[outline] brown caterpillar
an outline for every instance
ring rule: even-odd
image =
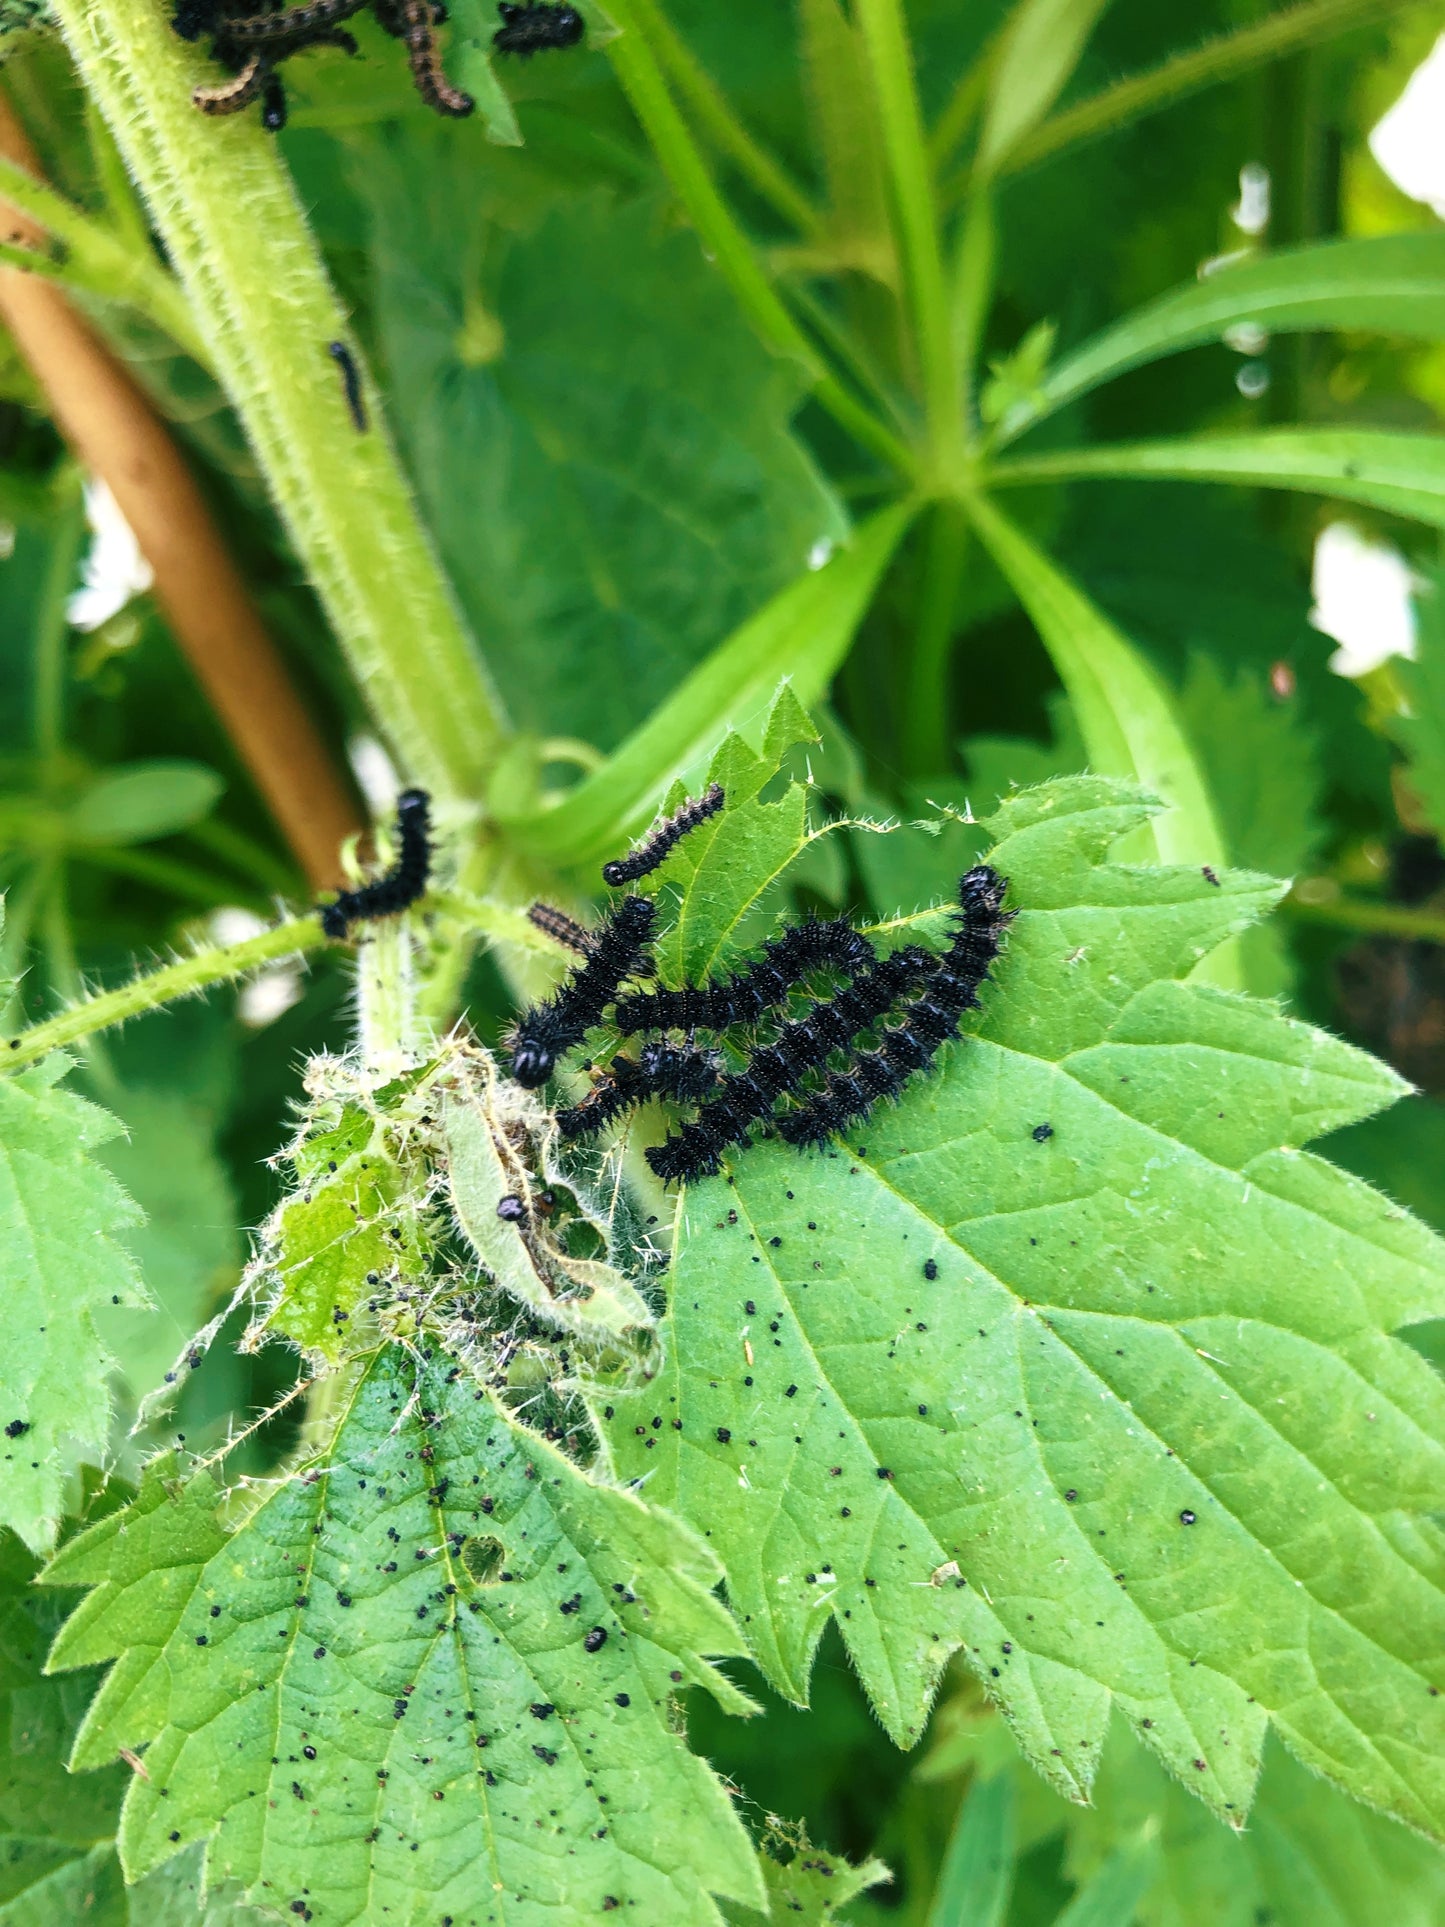
[[[238,113],[260,97],[271,71],[270,64],[260,52],[251,55],[237,75],[226,82],[211,86],[197,86],[192,93],[193,106],[208,116],[223,116]]]
[[[535,927],[559,944],[585,957],[591,954],[591,938],[588,931],[568,914],[554,906],[539,901],[532,904],[526,914]]]
[[[471,96],[452,86],[444,74],[435,35],[436,11],[431,0],[405,0],[402,11],[405,25],[404,39],[414,83],[423,100],[437,112],[449,117],[467,117],[474,111],[475,103]]]
[[[307,0],[303,3],[278,13],[224,19],[223,30],[225,40],[242,43],[286,40],[306,35],[308,42],[316,30],[339,23],[362,11],[369,0]]]

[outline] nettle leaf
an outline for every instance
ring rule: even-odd
[[[1152,1832],[1163,1849],[1136,1916],[1141,1927],[1254,1927],[1263,1919],[1275,1927],[1434,1927],[1445,1907],[1445,1853],[1406,1828],[1345,1798],[1308,1772],[1273,1742],[1268,1745],[1249,1828],[1237,1834],[1215,1825],[1116,1723],[1110,1735],[1090,1809],[1069,1808],[1065,1814],[1068,1867],[1075,1877],[1091,1875],[1121,1843]]]
[[[1357,1796],[1426,1830],[1445,1830],[1439,1540],[1418,1515],[1439,1504],[1445,1395],[1436,1374],[1392,1333],[1445,1307],[1445,1246],[1368,1186],[1300,1149],[1309,1139],[1393,1102],[1403,1083],[1367,1055],[1247,998],[1184,981],[1203,956],[1272,904],[1280,886],[1251,874],[1109,865],[1107,852],[1148,813],[1137,792],[1107,779],[1077,777],[1013,796],[987,824],[1018,915],[976,1031],[845,1148],[804,1158],[766,1142],[681,1199],[665,1371],[601,1409],[616,1467],[709,1536],[758,1660],[781,1691],[801,1702],[819,1633],[834,1616],[881,1720],[900,1744],[916,1740],[943,1661],[959,1645],[1009,1718],[1026,1756],[1069,1798],[1086,1794],[1115,1704],[1167,1766],[1232,1824],[1243,1823],[1271,1720],[1296,1754]]]
[[[757,1862],[718,1780],[686,1751],[672,1699],[679,1688],[701,1684],[733,1711],[749,1704],[703,1656],[739,1650],[733,1622],[709,1591],[719,1569],[700,1541],[623,1490],[598,1484],[507,1416],[491,1395],[445,1356],[384,1347],[352,1384],[327,1460],[286,1481],[232,1533],[217,1523],[218,1493],[204,1472],[182,1485],[167,1460],[153,1462],[134,1505],[68,1545],[47,1571],[46,1582],[96,1588],[66,1625],[49,1660],[51,1670],[115,1660],[76,1739],[76,1768],[112,1760],[121,1747],[148,1749],[126,1796],[119,1843],[129,1878],[146,1874],[191,1842],[207,1840],[207,1880],[237,1879],[253,1900],[336,1924],[376,1920],[561,1927],[629,1906],[644,1920],[716,1924],[715,1893],[763,1906]]]
[[[785,1827],[773,1821],[761,1860],[768,1902],[765,1915],[750,1909],[730,1909],[730,1918],[747,1927],[764,1918],[792,1927],[822,1927],[838,1918],[838,1910],[870,1888],[886,1882],[892,1877],[885,1865],[874,1857],[855,1867],[840,1856],[814,1848],[801,1827]]]
[[[655,946],[659,975],[664,983],[675,984],[718,970],[720,963],[747,945],[747,922],[764,895],[800,853],[807,835],[808,792],[805,785],[789,780],[777,798],[764,801],[761,796],[791,749],[818,742],[818,729],[786,683],[773,701],[760,750],[755,752],[737,733],[727,735],[708,768],[707,781],[723,785],[728,807],[688,834],[656,874],[656,885],[676,892],[676,915]],[[683,796],[680,786],[670,794],[666,807],[672,808]]]
[[[0,1927],[42,1927],[51,1922],[85,1922],[87,1927],[258,1927],[265,1916],[241,1903],[233,1887],[215,1886],[201,1898],[202,1848],[191,1847],[133,1887],[126,1887],[114,1841],[130,1767],[119,1762],[95,1772],[71,1774],[64,1764],[101,1669],[95,1668],[46,1679],[43,1662],[69,1604],[63,1594],[34,1589],[36,1562],[10,1533],[0,1536],[0,1873]]]
[[[0,1082],[0,1294],[6,1312],[6,1402],[0,1417],[0,1525],[10,1525],[33,1550],[48,1551],[58,1529],[65,1485],[80,1464],[99,1455],[106,1441],[111,1408],[107,1380],[113,1363],[96,1329],[97,1313],[112,1306],[146,1309],[152,1304],[122,1237],[142,1214],[108,1171],[91,1155],[119,1134],[122,1127],[109,1113],[57,1086],[69,1062],[60,1056]]]
[[[339,1132],[322,1134],[323,1148],[337,1135],[360,1138],[360,1148],[349,1150],[337,1142],[341,1157],[328,1159],[319,1171],[308,1171],[304,1156],[297,1166],[307,1188],[280,1205],[265,1231],[253,1278],[270,1283],[274,1293],[264,1323],[268,1329],[333,1362],[355,1346],[350,1322],[375,1295],[380,1283],[415,1275],[422,1269],[424,1197],[418,1200],[408,1172],[390,1152],[383,1123],[354,1107]]]
[[[378,335],[394,377],[389,400],[438,544],[474,628],[487,635],[510,712],[526,727],[615,747],[713,646],[803,572],[810,556],[847,538],[848,517],[790,424],[803,394],[803,371],[760,346],[698,244],[646,200],[622,204],[600,191],[546,208],[554,194],[447,141],[410,136],[419,151],[399,156],[395,139],[364,149],[365,200],[374,213]],[[480,200],[506,245],[482,247],[474,240]],[[437,224],[415,221],[415,180],[424,172]],[[536,534],[548,529],[548,568],[536,569]]]
[[[111,1846],[127,1772],[120,1765],[80,1779],[67,1773],[64,1760],[93,1679],[50,1681],[42,1676],[43,1661],[63,1611],[58,1600],[38,1595],[31,1585],[36,1562],[9,1533],[0,1535],[0,1786],[0,1927],[51,1920],[125,1921],[124,1908],[113,1910],[123,1885]]]

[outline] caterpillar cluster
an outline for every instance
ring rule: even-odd
[[[194,88],[191,100],[198,110],[210,116],[234,115],[259,100],[263,127],[277,133],[287,120],[286,94],[278,70],[283,61],[308,48],[332,47],[354,56],[358,43],[343,24],[369,8],[384,31],[404,44],[414,84],[425,103],[444,117],[463,118],[474,112],[474,98],[447,81],[435,32],[447,17],[443,0],[305,0],[279,7],[271,0],[173,0],[172,29],[187,42],[210,38],[213,58],[232,76],[223,82]],[[585,23],[575,7],[552,0],[499,0],[500,25],[492,39],[497,52],[528,56],[536,52],[573,46],[582,38]]]
[[[397,914],[419,899],[426,890],[431,868],[430,799],[425,791],[410,788],[398,796],[395,835],[398,854],[391,868],[378,878],[356,888],[339,892],[334,900],[319,907],[323,931],[334,939],[346,939],[350,924]]]
[[[534,1089],[550,1076],[562,1056],[608,1017],[621,1035],[645,1037],[637,1058],[618,1054],[581,1102],[556,1114],[562,1136],[572,1140],[598,1133],[650,1097],[699,1108],[646,1157],[665,1184],[715,1175],[728,1148],[745,1143],[760,1128],[802,1148],[819,1145],[869,1116],[881,1099],[895,1100],[913,1077],[927,1070],[978,998],[1015,914],[1002,909],[1008,881],[985,864],[961,877],[949,944],[940,954],[910,944],[883,956],[844,919],[806,921],[786,927],[765,942],[760,955],[717,982],[623,992],[628,979],[653,974],[648,950],[656,917],[652,899],[629,895],[592,931],[549,905],[532,906],[531,921],[585,960],[555,995],[522,1014],[510,1037],[516,1079]],[[723,791],[715,785],[660,823],[629,857],[603,867],[608,883],[629,883],[657,868],[680,839],[723,806]],[[729,1071],[716,1044],[698,1044],[697,1032],[732,1033],[749,1031],[740,1067]],[[809,998],[800,1015],[789,1015],[792,997],[801,990]],[[809,981],[823,972],[835,980],[830,988],[814,989]],[[667,1041],[668,1032],[684,1032],[682,1043]]]

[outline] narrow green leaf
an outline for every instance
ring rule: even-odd
[[[800,49],[810,119],[828,190],[828,244],[885,285],[897,286],[897,260],[888,219],[887,188],[875,108],[870,96],[866,57],[857,26],[837,0],[801,0],[798,14]]]
[[[1445,574],[1434,572],[1416,599],[1417,625],[1417,653],[1415,661],[1398,660],[1393,666],[1409,706],[1408,713],[1395,718],[1390,731],[1405,753],[1407,781],[1424,815],[1441,842],[1445,845],[1445,599]]]
[[[881,1720],[903,1745],[917,1739],[940,1667],[959,1645],[1031,1761],[1069,1799],[1087,1792],[1115,1702],[1167,1768],[1236,1828],[1244,1822],[1271,1721],[1297,1755],[1359,1798],[1435,1834],[1445,1833],[1445,1610],[1432,1512],[1445,1470],[1445,1385],[1395,1332],[1445,1310],[1445,1245],[1381,1195],[1302,1149],[1308,1140],[1389,1105],[1405,1087],[1385,1065],[1278,1010],[1188,979],[1202,956],[1271,905],[1279,887],[1249,873],[1113,865],[1106,853],[1137,827],[1145,806],[1124,784],[1090,776],[1011,796],[987,826],[1017,914],[976,1032],[833,1152],[802,1157],[767,1142],[731,1158],[725,1178],[688,1188],[681,1202],[663,1370],[636,1391],[606,1393],[599,1424],[618,1470],[702,1530],[726,1565],[730,1599],[770,1680],[800,1701],[821,1630],[834,1617]]]
[[[1150,477],[1169,480],[1222,482],[1271,488],[1286,488],[1365,504],[1437,527],[1445,527],[1445,442],[1436,436],[1367,429],[1289,428],[1246,434],[1224,434],[1167,441],[1108,445],[999,463],[989,474],[991,485],[1002,486],[1106,476]]]
[[[1145,1839],[1116,1850],[1079,1889],[1055,1922],[1053,1927],[1130,1927],[1139,1904],[1157,1876],[1160,1855],[1155,1840]]]
[[[60,1057],[0,1082],[0,1291],[6,1330],[5,1410],[0,1411],[0,1525],[10,1525],[35,1551],[48,1551],[58,1528],[66,1482],[80,1462],[96,1462],[106,1442],[111,1407],[106,1381],[112,1364],[95,1325],[101,1307],[149,1308],[152,1303],[121,1237],[142,1215],[118,1183],[91,1154],[119,1134],[122,1126],[107,1113],[56,1085],[69,1066]]]
[[[1012,1780],[1006,1773],[977,1781],[960,1808],[928,1917],[928,1927],[1002,1927],[1013,1883],[1015,1794]]]
[[[555,808],[505,822],[509,836],[524,849],[555,864],[581,864],[609,854],[626,836],[646,824],[674,780],[693,786],[727,730],[754,727],[770,707],[779,679],[789,677],[804,705],[822,695],[848,648],[886,567],[911,519],[910,507],[885,509],[857,530],[848,545],[821,568],[791,584],[729,638],[693,672],[608,761]]]
[[[985,498],[970,498],[969,509],[981,537],[1036,626],[1067,691],[1091,766],[1100,773],[1133,779],[1170,806],[1150,827],[1154,850],[1162,861],[1217,866],[1226,860],[1225,846],[1205,779],[1177,715],[1174,700],[1155,670],[1081,590]],[[1213,961],[1216,980],[1238,984],[1233,954]]]
[[[1123,318],[1062,359],[1003,419],[1000,441],[1011,441],[1036,422],[1131,368],[1219,338],[1231,327],[1251,323],[1272,333],[1332,329],[1360,329],[1426,340],[1445,338],[1445,233],[1386,235],[1262,253],[1176,290]]]
[[[1117,1721],[1105,1749],[1091,1808],[1058,1807],[1067,1840],[1066,1866],[1086,1894],[1111,1866],[1151,1848],[1140,1843],[1152,1839],[1153,1875],[1137,1909],[1140,1922],[1154,1927],[1256,1927],[1265,1920],[1273,1927],[1437,1927],[1445,1905],[1445,1851],[1399,1824],[1352,1801],[1305,1769],[1273,1739],[1267,1744],[1250,1827],[1239,1833],[1214,1825]]]
[[[109,769],[89,786],[69,812],[65,829],[76,843],[111,846],[140,843],[170,835],[208,816],[225,788],[221,777],[206,766],[178,759],[156,760]]]
[[[994,173],[1011,149],[1044,119],[1072,75],[1093,30],[1110,0],[1019,0],[1005,28],[995,66],[976,163],[977,171],[986,176]]]
[[[119,1836],[128,1876],[136,1878],[205,1839],[208,1880],[234,1878],[273,1909],[301,1904],[334,1926],[385,1919],[453,1918],[516,1927],[588,1927],[610,1909],[682,1927],[717,1927],[714,1893],[765,1905],[757,1861],[718,1781],[680,1739],[673,1696],[683,1684],[703,1685],[734,1711],[747,1703],[702,1655],[738,1650],[733,1623],[709,1590],[719,1569],[702,1542],[625,1491],[591,1482],[569,1460],[515,1423],[465,1369],[436,1349],[420,1359],[396,1345],[379,1352],[350,1393],[325,1463],[286,1481],[232,1534],[215,1524],[217,1494],[204,1474],[180,1487],[164,1458],[150,1467],[136,1504],[69,1545],[46,1572],[47,1583],[95,1587],[57,1639],[51,1669],[115,1660],[75,1745],[78,1766],[144,1746],[146,1776],[132,1775]]]

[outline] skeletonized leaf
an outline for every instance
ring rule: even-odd
[[[57,1086],[69,1063],[58,1058],[0,1082],[0,1295],[6,1314],[6,1404],[0,1415],[0,1525],[9,1525],[36,1551],[48,1550],[58,1529],[65,1483],[77,1466],[102,1451],[111,1410],[107,1382],[112,1363],[95,1327],[100,1307],[149,1308],[151,1301],[119,1236],[142,1215],[113,1177],[89,1154],[119,1134],[121,1125],[100,1108]]]
[[[1070,1798],[1085,1794],[1116,1704],[1171,1770],[1234,1825],[1243,1823],[1270,1721],[1298,1755],[1356,1795],[1427,1830],[1445,1831],[1445,1710],[1437,1693],[1445,1631],[1438,1542],[1422,1515],[1439,1504],[1445,1395],[1430,1367],[1392,1333],[1445,1309],[1445,1249],[1404,1211],[1302,1148],[1311,1138],[1390,1104],[1404,1087],[1384,1065],[1270,1007],[1185,980],[1203,955],[1271,905],[1279,886],[1251,874],[1110,866],[1106,853],[1146,815],[1136,791],[1102,778],[1072,778],[1012,797],[989,823],[1018,914],[979,1029],[843,1147],[804,1159],[765,1143],[682,1197],[665,1370],[639,1390],[609,1395],[602,1426],[619,1469],[710,1535],[756,1655],[779,1689],[802,1700],[818,1635],[834,1615],[881,1719],[901,1744],[916,1738],[943,1660],[962,1644],[1034,1764]]]
[[[443,1100],[448,1192],[459,1227],[491,1279],[503,1291],[547,1321],[581,1333],[620,1335],[630,1329],[647,1329],[655,1322],[644,1298],[619,1270],[602,1260],[573,1258],[548,1236],[534,1198],[538,1159],[529,1162],[518,1149],[542,1124],[541,1106],[517,1085],[500,1081],[489,1055],[478,1049],[457,1060],[455,1077]],[[517,1200],[524,1212],[520,1220],[499,1217],[499,1206],[508,1196]]]
[[[232,1534],[215,1521],[217,1493],[204,1473],[182,1486],[165,1460],[152,1464],[135,1504],[70,1544],[48,1570],[48,1582],[95,1587],[59,1636],[51,1668],[116,1661],[81,1727],[73,1764],[84,1768],[142,1746],[148,1777],[131,1780],[120,1831],[122,1859],[134,1879],[206,1839],[208,1879],[234,1878],[271,1907],[310,1910],[329,1923],[389,1920],[564,1927],[617,1907],[684,1926],[719,1922],[714,1892],[762,1905],[757,1862],[716,1778],[686,1751],[671,1706],[676,1688],[699,1683],[736,1711],[748,1704],[701,1655],[738,1650],[732,1621],[708,1590],[719,1570],[702,1542],[625,1491],[600,1485],[512,1419],[446,1355],[386,1347],[354,1382],[326,1462],[286,1482]]]

